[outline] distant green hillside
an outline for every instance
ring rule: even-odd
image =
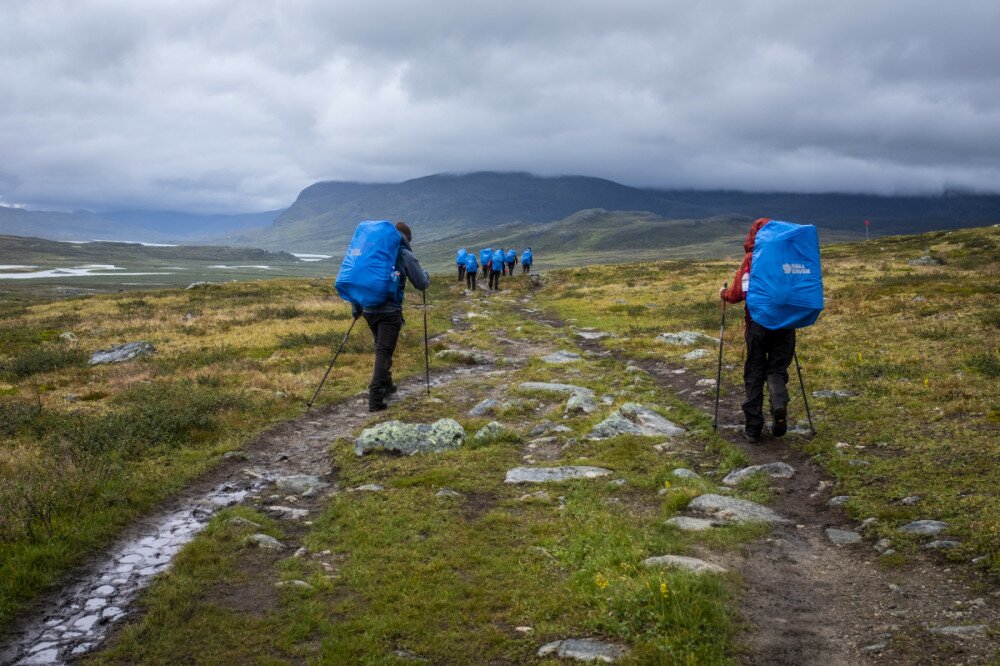
[[[0,239],[0,264],[37,264],[58,266],[85,263],[138,263],[144,265],[152,261],[178,261],[251,262],[266,264],[300,263],[297,258],[288,253],[249,248],[221,246],[183,246],[169,247],[147,246],[133,243],[113,242],[69,243],[38,238],[2,235]]]

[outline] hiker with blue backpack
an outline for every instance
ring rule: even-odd
[[[483,272],[483,278],[488,278],[489,274],[490,264],[493,253],[492,248],[485,248],[480,251],[479,261]]]
[[[466,258],[465,271],[467,288],[474,292],[476,289],[476,283],[479,266],[474,252],[469,252]]]
[[[515,249],[512,248],[507,251],[505,261],[506,266],[508,275],[513,276],[514,274],[514,268],[517,262],[517,254]]]
[[[764,385],[768,387],[773,437],[786,435],[789,397],[787,388],[789,364],[795,359],[808,415],[811,423],[801,372],[795,352],[797,329],[813,324],[823,308],[822,280],[818,239],[815,227],[761,218],[753,223],[744,243],[745,255],[731,286],[720,289],[723,306],[723,324],[720,333],[719,374],[721,378],[722,338],[725,322],[725,303],[746,302],[745,319],[746,360],[744,366],[745,401],[741,404],[744,415],[744,438],[751,443],[759,443],[764,429],[763,401]]]
[[[522,269],[522,273],[525,274],[529,273],[533,262],[533,256],[532,251],[529,246],[523,253],[521,259]]]
[[[421,267],[411,248],[412,232],[404,222],[370,221],[359,224],[349,245],[336,282],[336,288],[339,295],[350,303],[355,321],[363,315],[372,333],[375,344],[375,361],[369,388],[368,408],[373,412],[384,410],[387,406],[385,400],[396,391],[391,372],[394,353],[404,321],[402,311],[406,278],[418,289],[424,291],[430,284],[429,275]]]
[[[465,276],[466,266],[466,258],[468,253],[466,249],[462,248],[457,251],[456,258],[456,263],[458,271],[458,281],[462,282]]]
[[[500,291],[500,279],[504,266],[506,254],[502,247],[494,252],[491,261],[489,284],[490,289]]]

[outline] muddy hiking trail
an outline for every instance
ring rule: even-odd
[[[863,531],[832,498],[834,482],[801,447],[811,437],[793,365],[788,386],[791,394],[789,431],[783,438],[770,437],[768,425],[760,444],[749,443],[742,437],[742,386],[725,386],[720,398],[718,433],[742,451],[753,466],[782,461],[796,470],[791,478],[771,478],[775,498],[770,507],[790,522],[777,524],[765,538],[744,545],[741,554],[725,563],[740,572],[744,587],[739,612],[745,623],[743,663],[757,665],[812,664],[828,666],[859,664],[963,664],[998,663],[1000,643],[991,635],[1000,622],[1000,593],[995,582],[980,572],[922,553],[911,556],[904,565],[889,567],[879,563],[880,554],[870,537],[849,545],[835,545],[826,534],[827,528],[862,535]],[[634,359],[600,342],[603,336],[585,334],[577,341],[580,347],[641,368],[660,385],[712,417],[715,412],[716,387],[681,363],[660,360]],[[556,315],[531,308],[520,308],[525,316],[558,329],[569,325]],[[727,369],[742,363],[741,349],[725,348]],[[813,410],[813,426],[820,430],[824,424]]]
[[[770,507],[789,521],[776,524],[766,535],[727,553],[712,552],[712,559],[741,575],[742,588],[735,614],[743,621],[735,661],[750,664],[927,664],[994,663],[998,645],[989,632],[1000,624],[1000,605],[994,580],[922,553],[891,569],[882,563],[871,538],[846,546],[833,545],[826,533],[828,528],[864,533],[840,507],[830,505],[832,481],[801,448],[809,438],[801,423],[780,440],[765,438],[758,446],[745,443],[741,436],[740,387],[726,386],[720,408],[720,435],[739,448],[752,464],[783,462],[795,468],[791,478],[770,478],[774,499]],[[367,413],[366,395],[355,395],[267,428],[238,451],[228,454],[212,471],[123,532],[116,544],[68,574],[63,588],[39,599],[5,638],[0,664],[71,663],[103,648],[127,622],[136,623],[143,615],[141,591],[169,566],[172,558],[222,507],[244,505],[280,520],[283,550],[250,549],[240,554],[244,577],[239,585],[208,589],[205,594],[220,606],[247,615],[265,613],[279,602],[272,571],[294,552],[335,577],[343,563],[344,553],[306,552],[302,541],[333,495],[366,492],[365,487],[343,488],[330,443],[352,439],[363,428],[386,418]],[[551,339],[518,340],[495,337],[488,359],[475,366],[457,366],[431,373],[432,401],[459,401],[445,389],[483,372],[507,379],[533,359],[560,349],[556,336],[576,327],[541,307],[544,279],[533,273],[535,289],[515,299],[509,291],[489,292],[480,281],[478,307],[493,302],[511,308],[518,316],[553,332]],[[602,339],[602,332],[579,329],[573,337],[584,358],[606,359],[647,372],[658,387],[712,416],[715,394],[699,374],[677,362],[633,358],[615,349],[613,333]],[[401,383],[393,402],[426,401],[423,370]],[[521,450],[524,462],[536,466],[564,456],[556,444],[530,445]],[[459,296],[451,319],[458,341],[473,318],[468,296]],[[496,503],[491,488],[467,498],[462,510],[472,517]],[[704,476],[712,477],[712,458],[703,451],[692,451],[690,460],[705,463]],[[792,391],[792,424],[802,417],[798,391]],[[557,381],[573,381],[571,370],[557,370]],[[400,649],[396,658],[427,661]],[[727,347],[727,363],[735,363],[738,352]],[[817,429],[823,429],[822,415],[813,414]],[[502,387],[488,395],[504,395]]]

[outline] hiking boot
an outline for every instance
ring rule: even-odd
[[[778,407],[773,412],[772,436],[777,437],[781,437],[785,435],[787,431],[787,409],[784,407]]]
[[[748,431],[744,430],[743,435],[744,440],[750,443],[755,444],[760,443],[761,437],[759,433],[755,434]]]
[[[385,402],[371,402],[370,400],[368,407],[368,412],[377,412],[385,410],[389,407]]]
[[[385,391],[385,397],[387,398],[393,395],[398,391],[398,387],[394,384],[390,384]]]

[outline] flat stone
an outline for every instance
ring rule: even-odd
[[[318,476],[302,474],[278,477],[275,482],[275,485],[278,490],[283,492],[300,494],[312,490],[314,491],[324,489],[328,484],[320,479]]]
[[[701,518],[682,516],[674,516],[664,523],[682,531],[689,531],[693,532],[706,531],[727,525],[727,523],[721,521]]]
[[[714,494],[705,494],[694,499],[687,505],[689,510],[714,518],[738,523],[751,522],[784,523],[789,521],[767,507],[750,501]]]
[[[940,539],[929,542],[923,546],[925,549],[932,550],[944,550],[954,548],[960,546],[962,542],[951,540]]]
[[[836,389],[824,390],[815,391],[811,394],[817,398],[825,398],[829,399],[834,398],[847,398],[856,397],[857,393],[853,391]]]
[[[305,581],[299,580],[290,580],[288,581],[280,581],[275,583],[274,586],[278,588],[292,588],[310,591],[314,589],[314,586]]]
[[[494,412],[501,404],[499,400],[491,398],[485,399],[469,410],[468,415],[476,417],[482,417]]]
[[[709,387],[714,388],[716,385],[716,380],[709,378],[704,378],[696,381],[696,386],[703,387]]]
[[[59,652],[57,648],[50,648],[31,654],[18,662],[19,665],[29,666],[61,663],[58,658]]]
[[[110,585],[103,585],[94,589],[93,592],[94,595],[100,597],[106,597],[115,593],[116,588]]]
[[[671,437],[684,434],[685,430],[674,424],[648,407],[635,403],[626,403],[613,413],[605,420],[595,426],[587,437],[598,440],[627,434],[649,436],[667,436]]]
[[[595,395],[594,391],[588,388],[569,384],[545,382],[524,382],[519,385],[520,389],[527,391],[535,391],[548,392],[572,395],[575,394],[582,394],[593,398]]]
[[[677,332],[666,332],[657,336],[656,340],[663,343],[673,345],[692,345],[704,343],[719,344],[718,339],[700,332],[692,331],[681,331]]]
[[[464,444],[466,437],[465,431],[455,419],[445,418],[430,424],[408,424],[397,421],[388,421],[363,431],[355,442],[355,454],[360,456],[375,450],[391,451],[407,455],[436,452],[458,449]]]
[[[249,460],[248,455],[240,451],[228,451],[221,456],[221,460],[227,460],[245,461]]]
[[[102,612],[102,619],[115,619],[125,614],[122,609],[114,606],[109,606],[104,608]]]
[[[542,357],[541,360],[547,363],[556,364],[562,364],[571,363],[580,360],[581,358],[580,354],[573,352],[562,350],[560,350]]]
[[[496,421],[492,421],[480,429],[475,435],[473,439],[478,442],[483,442],[493,440],[503,435],[506,431],[504,425]]]
[[[205,281],[197,281],[188,285],[184,290],[191,290],[203,288],[212,285],[213,283]]]
[[[862,653],[867,654],[879,652],[883,650],[887,647],[887,643],[877,643],[866,646],[861,648],[860,651]]]
[[[891,541],[887,538],[882,538],[877,541],[874,545],[874,549],[879,552],[884,552],[891,548]]]
[[[577,331],[576,335],[586,340],[594,341],[610,337],[609,333],[598,331]]]
[[[107,606],[107,599],[102,597],[96,597],[87,600],[84,607],[87,611],[95,610],[99,610]]]
[[[542,657],[553,657],[588,662],[597,662],[612,663],[625,656],[628,652],[627,648],[618,644],[587,638],[570,638],[549,643],[541,647],[538,651],[537,656]]]
[[[690,352],[686,353],[682,358],[686,361],[692,361],[697,360],[711,356],[713,353],[712,351],[705,349],[695,349]]]
[[[461,498],[462,494],[453,490],[449,489],[442,489],[435,493],[435,497],[448,498]]]
[[[937,635],[958,636],[981,635],[987,633],[989,629],[989,625],[983,624],[967,625],[951,626],[933,627],[928,629],[929,632]]]
[[[560,466],[558,467],[520,467],[509,470],[506,475],[505,482],[514,484],[531,483],[558,482],[575,479],[591,479],[612,475],[612,470],[590,466]]]
[[[901,532],[923,536],[935,536],[944,530],[948,527],[948,523],[941,521],[925,519],[911,522],[899,528]]]
[[[793,477],[795,473],[794,468],[783,462],[774,462],[764,464],[754,465],[730,472],[723,480],[723,484],[731,486],[737,485],[742,481],[758,473],[764,473],[773,478],[789,479]]]
[[[919,266],[935,266],[944,265],[944,261],[936,257],[929,255],[925,255],[915,259],[908,260],[908,265]]]
[[[594,413],[597,409],[597,404],[593,397],[581,394],[572,394],[567,402],[565,409],[565,414],[569,415],[578,414],[589,414]]]
[[[727,569],[718,565],[698,558],[674,555],[665,555],[647,558],[641,562],[645,567],[655,567],[678,568],[695,574],[712,573],[726,573]]]
[[[247,537],[243,542],[266,550],[279,551],[284,549],[284,545],[275,538],[265,534],[259,533]]]
[[[859,533],[851,531],[832,528],[825,529],[826,535],[831,542],[839,546],[855,544],[861,542],[862,537]]]
[[[277,515],[280,519],[291,520],[301,520],[309,515],[309,511],[306,509],[300,509],[278,505],[264,506],[265,511]]]
[[[630,374],[639,375],[648,375],[649,373],[645,370],[637,366],[628,366],[626,369],[626,373]]]
[[[350,488],[350,492],[380,492],[386,490],[382,485],[373,483],[371,484],[366,484],[360,485],[351,489]]]
[[[100,618],[100,614],[92,614],[83,617],[77,620],[73,623],[73,627],[78,630],[84,632],[88,632]]]
[[[149,355],[155,353],[155,348],[150,343],[143,341],[139,341],[113,346],[107,349],[94,352],[89,359],[89,365],[105,364],[126,362],[138,357]]]
[[[907,506],[913,506],[917,504],[921,500],[921,496],[909,496],[904,498],[900,500],[900,504]]]
[[[837,507],[842,506],[848,502],[852,498],[847,495],[842,495],[840,496],[836,496],[831,498],[827,503],[830,507]]]
[[[237,527],[244,528],[260,529],[262,526],[255,522],[239,516],[234,516],[227,519],[227,524]]]
[[[695,472],[691,470],[684,468],[677,468],[672,471],[673,476],[683,479],[692,480],[700,480],[702,477]]]
[[[525,494],[519,497],[519,501],[532,503],[549,503],[553,500],[547,491],[537,491],[535,492]]]
[[[474,351],[466,350],[446,349],[437,352],[434,357],[449,362],[453,362],[468,365],[484,365],[490,363],[490,357],[483,353]]]

